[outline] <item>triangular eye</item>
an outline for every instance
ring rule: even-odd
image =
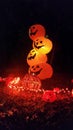
[[[31,27],[34,29],[35,29],[35,26]]]
[[[35,40],[38,41],[40,39]]]
[[[38,45],[38,42],[35,44]]]
[[[31,67],[34,68],[34,66]]]
[[[35,67],[40,68],[40,66],[38,65]]]
[[[36,68],[33,68],[33,70],[36,70]]]
[[[33,49],[32,53],[35,52]]]
[[[40,43],[43,43],[41,40]]]

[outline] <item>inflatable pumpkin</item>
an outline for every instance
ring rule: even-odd
[[[34,49],[32,49],[29,53],[27,57],[27,61],[28,65],[32,66],[40,63],[44,63],[47,62],[47,55],[39,53],[39,52]]]
[[[40,36],[45,36],[45,29],[42,25],[38,24],[34,24],[36,25],[32,25],[29,29],[29,35],[30,39],[34,40],[36,38]]]
[[[51,78],[53,74],[53,69],[50,64],[46,63],[43,63],[39,64],[31,66],[30,67],[28,71],[28,73],[33,73],[37,75],[41,80],[43,80],[47,78]]]
[[[40,52],[40,53],[45,54],[49,53],[52,49],[53,46],[52,41],[47,38],[43,37],[37,37],[33,42],[33,48]]]

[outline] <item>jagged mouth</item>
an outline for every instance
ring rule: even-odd
[[[34,59],[36,55],[35,53],[34,56],[32,56],[28,57],[28,60]]]
[[[38,49],[39,49],[45,45],[39,46],[38,47],[34,41],[34,47]]]
[[[35,72],[30,71],[32,72],[30,73],[35,73],[35,75],[41,74],[39,73],[42,71],[42,67],[39,71]]]
[[[31,36],[36,34],[38,31],[37,29],[35,32],[32,32],[32,30],[30,30],[29,35],[31,35]]]

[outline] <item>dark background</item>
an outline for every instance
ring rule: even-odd
[[[45,27],[46,31],[46,35],[53,41],[54,49],[54,55],[51,63],[55,71],[60,73],[62,72],[73,73],[73,1],[69,0],[2,0],[4,1],[0,1],[0,69],[0,74],[9,68],[18,68],[23,69],[24,72],[27,71],[28,67],[26,60],[27,55],[30,49],[32,49],[32,41],[29,37],[28,32],[29,27],[34,24],[41,24]],[[52,49],[52,51],[49,55],[48,53],[48,58],[51,57],[52,57],[53,51]]]

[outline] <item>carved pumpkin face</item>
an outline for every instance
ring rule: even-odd
[[[41,37],[37,37],[33,42],[33,48],[40,52],[40,53],[45,54],[49,53],[52,49],[53,45],[51,41],[52,40],[47,39],[49,38]]]
[[[45,36],[45,29],[42,25],[38,24],[34,24],[36,25],[32,25],[29,29],[29,37],[33,40],[38,37],[41,36]]]
[[[34,49],[32,49],[29,53],[27,57],[27,61],[28,65],[32,66],[40,63],[44,63],[47,62],[47,56],[44,54],[39,53],[39,52]]]
[[[30,73],[34,73],[36,75],[42,80],[47,78],[51,78],[53,74],[53,69],[50,64],[46,63],[42,63],[40,64],[39,64],[31,66],[30,67],[28,72]]]

